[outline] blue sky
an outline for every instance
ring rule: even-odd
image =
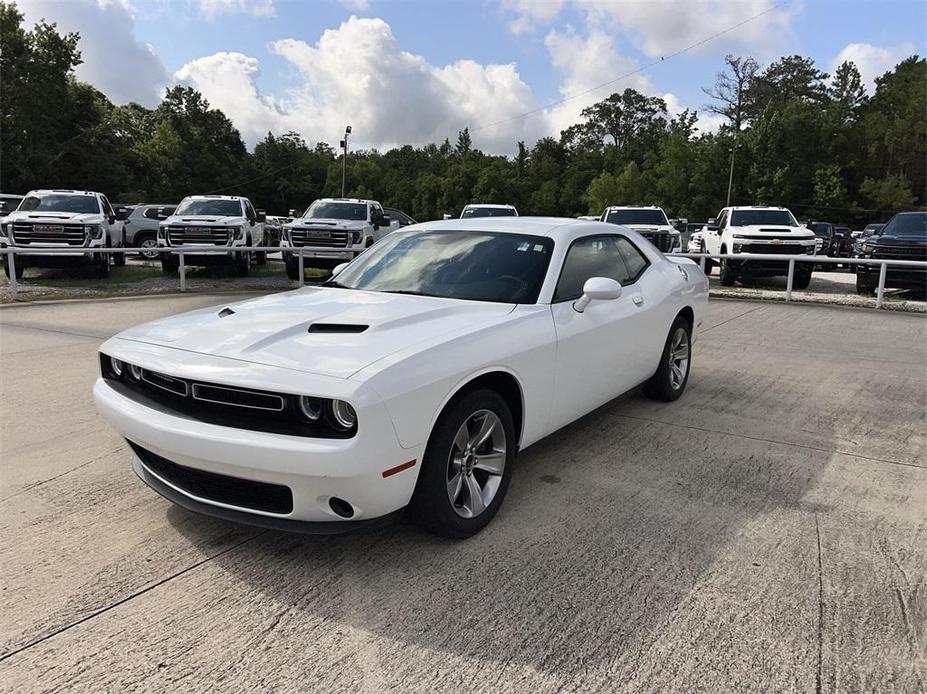
[[[842,2],[808,0],[777,5],[774,0],[656,0],[641,2],[606,0],[503,0],[499,2],[410,2],[375,0],[20,0],[29,22],[43,16],[68,30],[80,30],[85,61],[78,76],[96,84],[117,103],[134,99],[153,106],[164,85],[181,82],[195,86],[231,117],[251,145],[267,131],[298,130],[310,141],[336,141],[344,123],[353,123],[357,144],[380,147],[453,138],[458,128],[503,120],[501,125],[475,130],[475,142],[491,151],[512,151],[515,141],[553,134],[575,120],[582,107],[628,86],[666,99],[670,109],[703,109],[706,99],[700,88],[711,84],[725,54],[754,55],[763,65],[784,54],[798,53],[814,58],[821,69],[830,70],[837,60],[852,58],[868,81],[911,53],[927,54],[927,2]],[[694,50],[666,60],[634,76],[552,108],[542,108],[652,62],[743,21],[744,25]],[[717,120],[703,113],[701,128],[717,127]],[[528,118],[516,117],[535,108],[541,111]]]

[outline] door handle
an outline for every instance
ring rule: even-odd
[[[642,306],[644,303],[644,297],[640,295],[636,295],[632,297],[632,299],[633,303],[637,306]]]

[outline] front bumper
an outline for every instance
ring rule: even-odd
[[[347,529],[359,522],[381,518],[407,506],[416,481],[423,448],[403,449],[399,444],[385,405],[358,407],[359,432],[351,439],[321,439],[244,430],[209,424],[151,408],[119,393],[100,377],[93,388],[94,398],[100,414],[131,443],[177,466],[244,481],[284,486],[292,492],[292,510],[281,514],[250,507],[245,503],[229,503],[219,500],[221,495],[206,493],[160,475],[137,454],[132,465],[143,480],[171,500],[183,499],[182,505],[196,511],[268,527],[294,529],[297,523],[336,523]],[[337,515],[328,502],[334,497],[348,502],[354,510],[349,520]],[[413,459],[417,464],[402,472],[384,477],[384,472]]]
[[[73,246],[65,244],[41,244],[18,245],[14,246],[17,250],[14,262],[20,267],[60,268],[71,267],[77,265],[90,265],[99,260],[99,253],[88,252],[95,248],[105,248],[104,239],[94,239],[86,246]],[[5,248],[11,246],[5,238],[0,243],[0,247]],[[42,252],[53,248],[55,252],[47,253]],[[8,256],[4,255],[4,264]]]
[[[356,244],[344,248],[328,249],[323,249],[306,246],[302,247],[302,256],[307,259],[337,260],[344,262],[348,262],[352,260],[362,253],[365,249],[362,244]],[[280,242],[280,246],[283,251],[284,259],[288,259],[298,256],[292,252],[293,248],[284,238]]]

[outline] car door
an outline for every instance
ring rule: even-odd
[[[716,254],[720,253],[721,243],[721,236],[729,217],[729,209],[722,209],[719,213],[716,219],[717,225],[717,229],[709,230],[706,225],[705,240],[706,249],[708,253]]]
[[[656,301],[648,301],[643,285],[648,271],[652,271],[649,261],[627,238],[618,233],[580,238],[573,242],[567,252],[551,305],[558,345],[555,372],[555,396],[551,411],[554,424],[561,426],[632,388],[650,376],[659,357],[653,358]],[[572,305],[581,296],[584,282],[592,277],[608,277],[622,283],[622,295],[616,300],[591,302],[581,314]],[[636,267],[629,269],[625,257],[636,259]]]

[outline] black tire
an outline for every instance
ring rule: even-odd
[[[237,275],[241,277],[246,277],[250,275],[251,269],[253,262],[253,255],[251,251],[242,251],[235,254],[235,267]],[[249,241],[248,245],[251,245]]]
[[[155,260],[158,258],[159,254],[157,250],[157,240],[155,234],[144,234],[138,236],[136,239],[136,243],[140,257],[146,260]]]
[[[730,259],[722,259],[720,262],[719,281],[722,286],[734,286],[737,276],[737,272]],[[723,248],[721,253],[727,253]]]
[[[104,279],[109,277],[112,263],[112,254],[107,252],[108,253],[98,253],[94,254],[94,273],[97,278]],[[106,245],[109,246],[110,242],[107,240]]]
[[[165,274],[172,274],[178,272],[179,268],[179,257],[176,255],[167,253],[163,253],[161,256],[161,260],[162,272]]]
[[[653,399],[667,402],[677,400],[685,390],[690,372],[692,359],[691,352],[691,326],[684,316],[678,315],[674,321],[669,331],[660,359],[660,363],[656,373],[644,384],[644,391],[647,396]],[[683,330],[685,337],[685,348],[688,355],[684,367],[684,375],[681,381],[674,377],[670,356],[678,330]],[[673,359],[674,364],[679,368],[678,359]]]
[[[796,268],[793,277],[793,289],[804,290],[809,287],[812,277],[812,270],[804,270],[800,268]]]
[[[293,281],[299,281],[304,278],[300,278],[299,266],[297,257],[292,259],[287,259],[285,262],[286,273],[289,279]]]
[[[704,258],[705,266],[704,273],[706,276],[710,276],[713,266],[713,261],[709,258]],[[706,245],[704,239],[700,243],[700,250],[699,252],[703,254],[707,253]]]
[[[856,277],[856,290],[859,295],[873,295],[876,290],[876,284],[870,281],[865,273],[857,272]]]
[[[22,264],[22,263],[14,261],[15,267],[15,273],[17,281],[23,278],[25,269]],[[5,275],[9,280],[11,277],[11,273],[9,268],[9,264],[8,260],[9,256],[6,256],[3,261],[3,267]]]
[[[267,252],[263,251],[260,251],[255,253],[255,261],[257,265],[265,265],[267,262]]]
[[[510,480],[515,453],[516,439],[513,419],[507,403],[496,391],[485,388],[479,388],[465,393],[450,403],[437,422],[428,442],[422,463],[422,467],[409,508],[411,518],[428,531],[442,536],[460,539],[469,537],[479,532],[492,520],[504,500]],[[471,418],[482,411],[489,411],[497,417],[505,436],[505,463],[494,496],[479,514],[472,517],[463,517],[449,498],[448,485],[455,437],[458,431]],[[473,470],[472,475],[476,476],[479,470]],[[470,493],[461,488],[463,494]]]
[[[126,263],[126,254],[123,249],[123,252],[113,253],[113,265],[117,267],[124,267]],[[120,245],[120,248],[125,249],[125,236],[123,231],[122,238]]]

